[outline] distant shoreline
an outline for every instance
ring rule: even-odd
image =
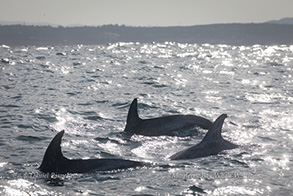
[[[181,43],[212,44],[243,45],[253,45],[257,44],[262,45],[293,45],[293,25],[287,24],[259,23],[254,23],[244,24],[237,23],[233,24],[216,24],[208,25],[163,27],[136,27],[112,25],[107,25],[95,27],[86,26],[76,27],[63,27],[17,25],[0,25],[0,45],[17,46],[24,46],[33,45],[37,46],[58,45],[72,45],[79,44],[88,45],[105,44],[119,42],[139,42],[143,43],[160,42],[177,42]]]

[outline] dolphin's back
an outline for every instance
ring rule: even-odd
[[[192,159],[204,157],[217,154],[221,151],[219,147],[220,147],[218,143],[216,142],[202,143],[202,142],[198,144],[186,149],[176,153],[171,156],[170,159],[173,160]]]
[[[141,119],[138,114],[137,107],[137,99],[135,98],[132,102],[128,114],[126,124],[124,131],[127,133],[144,135],[149,136],[153,136],[168,135],[173,136],[179,134],[176,132],[179,132],[192,129],[196,127],[200,127],[204,129],[208,129],[212,126],[212,122],[205,118],[193,115],[173,115],[160,117],[156,118],[146,119]]]
[[[65,173],[82,173],[96,171],[108,171],[121,169],[132,168],[143,166],[144,165],[140,162],[128,160],[120,159],[92,159],[86,160],[79,159],[75,160],[70,160],[70,161],[67,166],[69,167],[65,168],[64,168],[66,172],[62,172]]]
[[[169,116],[165,116],[156,118],[148,119],[143,119],[140,124],[136,127],[138,131],[139,130],[138,134],[140,134],[150,136],[154,136],[167,135],[172,136],[176,135],[182,131],[190,130],[199,127],[206,129],[208,129],[212,124],[210,121],[202,117],[197,116],[193,115],[171,115]]]
[[[63,174],[68,173],[82,173],[96,171],[106,171],[120,169],[133,168],[145,165],[140,162],[128,160],[120,159],[89,159],[85,160],[81,159],[75,159],[71,160],[63,156],[61,149],[61,141],[63,134],[64,136],[64,131],[61,131],[55,136],[49,145],[46,151],[42,162],[39,168],[42,172]]]
[[[215,155],[224,150],[232,149],[237,147],[238,146],[222,138],[221,132],[224,121],[227,116],[226,114],[221,114],[215,121],[212,125],[207,133],[201,142],[191,147],[174,154],[169,158],[172,160],[188,159],[192,159],[209,156],[211,155]]]

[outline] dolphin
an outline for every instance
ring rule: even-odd
[[[173,115],[155,118],[149,119],[142,119],[138,116],[137,105],[137,99],[135,98],[132,102],[127,117],[126,126],[123,133],[134,134],[149,136],[159,136],[163,135],[174,136],[178,131],[182,131],[194,128],[194,127],[198,126],[204,129],[209,129],[212,124],[210,120],[198,116],[192,115]]]
[[[48,147],[46,151],[42,162],[39,168],[41,172],[50,173],[62,174],[71,173],[84,173],[98,171],[109,171],[119,169],[134,168],[139,167],[144,165],[143,163],[135,161],[120,159],[69,159],[63,156],[61,149],[61,140],[64,134],[64,130],[56,134],[51,142]]]
[[[221,132],[224,121],[227,116],[226,114],[223,114],[218,117],[210,128],[201,142],[191,147],[176,153],[169,158],[172,160],[193,159],[204,157],[212,155],[215,155],[224,150],[227,150],[237,148],[238,146],[222,138]]]

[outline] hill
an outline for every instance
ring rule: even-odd
[[[278,24],[288,24],[293,25],[293,18],[290,18],[286,17],[288,18],[283,18],[279,20],[272,20],[267,22],[267,23]]]

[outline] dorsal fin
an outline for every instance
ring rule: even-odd
[[[227,116],[227,114],[223,114],[219,116],[214,122],[207,133],[202,141],[209,141],[223,139],[221,134],[222,128],[224,121]]]
[[[54,168],[56,167],[57,163],[59,163],[64,157],[61,150],[61,140],[63,136],[65,131],[64,130],[60,132],[53,138],[46,151],[42,162],[40,168],[40,170],[45,172],[49,172]]]
[[[134,126],[141,120],[138,115],[137,106],[137,98],[135,98],[132,102],[128,113],[127,120],[127,125],[125,125],[131,127]]]

